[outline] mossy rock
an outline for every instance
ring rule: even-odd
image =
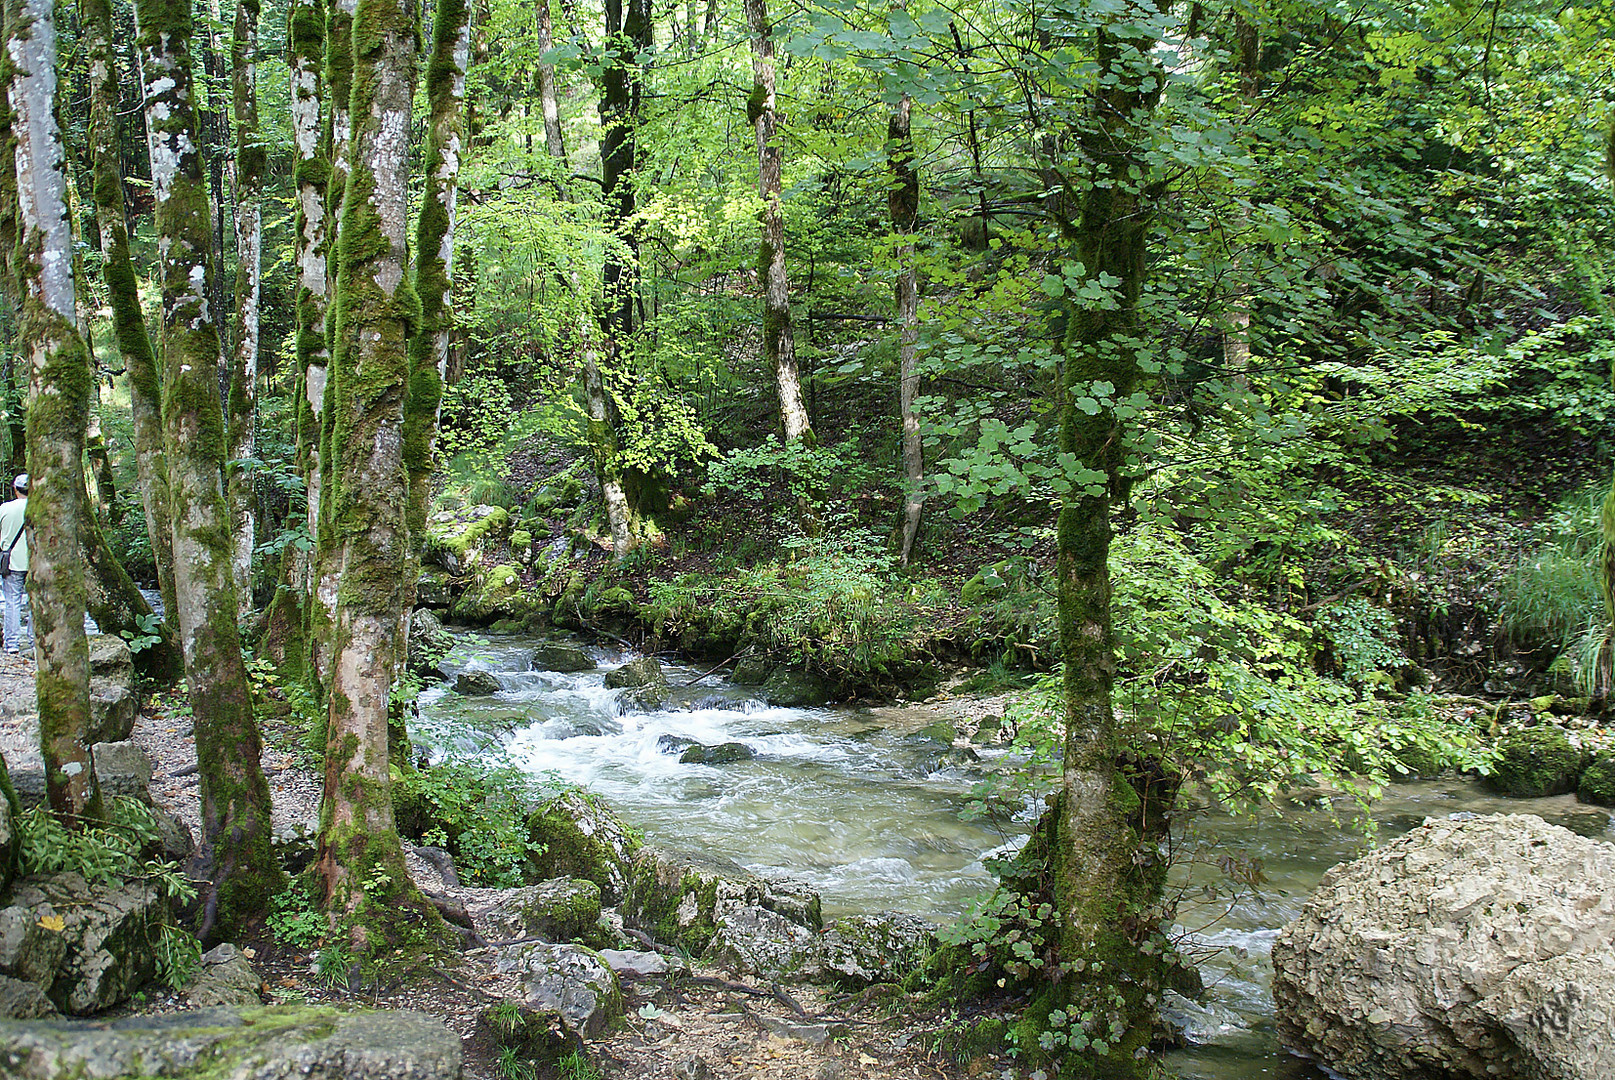
[[[772,669],[764,659],[752,657],[741,660],[736,665],[730,679],[731,683],[740,686],[760,686],[766,683]]]
[[[785,668],[781,668],[773,673],[762,687],[761,697],[771,705],[789,708],[806,708],[824,705],[831,699],[832,693],[828,683],[817,675],[807,672]]]
[[[438,565],[454,573],[464,572],[480,562],[483,548],[490,540],[506,534],[511,526],[509,511],[497,506],[479,505],[461,509],[440,511],[432,515],[427,524],[426,550],[429,558]]]
[[[451,612],[454,618],[471,623],[486,623],[501,617],[522,619],[533,609],[536,600],[524,589],[522,568],[512,564],[503,564],[477,573],[472,583],[456,602]]]
[[[681,764],[723,765],[752,760],[756,756],[753,750],[741,743],[735,742],[728,742],[708,747],[698,743],[686,747],[679,758]]]
[[[541,646],[535,651],[529,665],[532,670],[571,673],[593,670],[597,665],[594,659],[580,647],[562,643],[552,643]]]
[[[637,611],[638,605],[633,593],[627,588],[622,586],[614,586],[597,595],[587,606],[591,612],[597,615],[632,615]]]
[[[1603,756],[1592,761],[1582,773],[1577,789],[1577,795],[1580,801],[1606,807],[1615,807],[1615,756]]]
[[[517,530],[512,533],[509,542],[509,548],[513,555],[520,556],[531,550],[533,543],[533,536],[531,532],[526,530]]]
[[[433,567],[423,567],[417,582],[416,603],[422,608],[445,609],[452,605],[453,595],[450,576],[446,571]]]
[[[464,696],[485,696],[497,693],[504,688],[494,674],[487,671],[474,669],[462,672],[457,676],[454,686],[455,691]]]
[[[1533,798],[1564,794],[1574,791],[1585,760],[1582,752],[1573,745],[1564,730],[1552,724],[1540,724],[1532,727],[1516,729],[1505,734],[1498,744],[1498,756],[1489,778],[1491,785],[1505,795],[1518,798]]]
[[[1392,769],[1391,776],[1392,781],[1408,781],[1434,778],[1440,774],[1443,767],[1441,761],[1432,750],[1415,744],[1405,744],[1391,749],[1391,755],[1404,771],[1399,773]]]
[[[560,1059],[583,1050],[581,1037],[568,1029],[558,1012],[551,1010],[536,1010],[511,1000],[484,1009],[477,1017],[477,1030],[502,1051],[507,1050],[522,1063],[531,1063],[543,1069],[553,1068]]]
[[[542,854],[530,855],[524,875],[535,883],[564,876],[592,881],[600,887],[604,904],[618,904],[627,890],[634,857],[640,846],[639,838],[602,799],[574,790],[564,794],[534,812],[528,819],[529,840],[543,848]]]
[[[904,741],[915,744],[933,744],[944,748],[952,747],[957,737],[957,731],[953,724],[946,721],[937,721],[908,735]]]

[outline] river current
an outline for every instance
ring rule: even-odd
[[[620,711],[620,691],[604,687],[605,674],[632,654],[590,648],[600,667],[576,674],[528,670],[538,638],[465,636],[447,662],[450,672],[479,668],[496,674],[502,690],[490,696],[462,697],[443,684],[423,691],[417,742],[435,756],[502,755],[522,769],[595,791],[654,842],[727,856],[754,872],[805,882],[820,892],[827,917],[863,911],[902,910],[947,922],[992,885],[982,859],[1023,839],[1032,811],[971,822],[960,817],[984,772],[1008,765],[1003,751],[977,750],[981,760],[946,762],[944,747],[923,731],[939,718],[934,710],[908,707],[792,709],[770,707],[716,675],[664,664],[675,697],[661,712]],[[1192,1043],[1170,1059],[1183,1076],[1202,1080],[1316,1080],[1329,1075],[1281,1050],[1273,1032],[1268,956],[1272,941],[1331,865],[1359,854],[1371,843],[1346,807],[1289,806],[1254,819],[1209,812],[1190,814],[1175,884],[1185,892],[1178,931],[1197,958],[1209,991],[1203,1004],[1177,1003],[1173,1011]],[[1453,779],[1397,785],[1372,810],[1378,840],[1392,838],[1430,817],[1459,812],[1533,812],[1586,835],[1615,839],[1610,813],[1572,799],[1502,800],[1468,780]],[[716,766],[679,763],[684,739],[710,745],[739,742],[756,756]],[[1231,898],[1216,861],[1224,855],[1260,860],[1264,882]]]

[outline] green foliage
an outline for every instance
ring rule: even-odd
[[[313,894],[311,883],[301,878],[289,879],[285,888],[272,899],[266,925],[278,942],[295,949],[306,950],[318,944],[325,938],[330,926],[329,917],[320,910]]]
[[[560,1080],[602,1080],[602,1072],[580,1049],[573,1052],[559,1059],[556,1063],[557,1074]]]
[[[157,614],[152,613],[136,617],[136,630],[123,629],[120,633],[127,643],[132,655],[162,643],[161,629],[163,621]]]
[[[1599,687],[1599,673],[1609,665],[1605,644],[1609,630],[1599,580],[1598,557],[1603,542],[1600,525],[1602,490],[1590,489],[1562,502],[1535,528],[1515,568],[1502,587],[1500,626],[1509,639],[1523,650],[1546,648],[1561,667],[1569,666],[1582,686],[1591,693]]]
[[[544,853],[544,846],[530,839],[526,818],[532,807],[556,793],[552,786],[513,766],[477,761],[452,761],[395,774],[393,794],[400,832],[429,845],[444,847],[454,856],[456,866],[467,884],[498,888],[517,887],[525,883],[524,871],[530,861]]]
[[[1316,625],[1327,641],[1346,681],[1357,686],[1372,684],[1386,685],[1407,662],[1399,643],[1400,634],[1396,618],[1390,611],[1372,604],[1364,597],[1353,596],[1325,606],[1318,613]]]

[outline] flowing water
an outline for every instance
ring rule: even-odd
[[[922,733],[938,717],[930,710],[903,707],[798,709],[771,708],[718,677],[671,665],[665,668],[676,695],[662,712],[618,713],[619,691],[604,688],[604,675],[631,655],[592,649],[602,667],[575,675],[527,670],[536,639],[466,637],[450,659],[450,667],[494,671],[503,689],[489,697],[463,697],[441,686],[422,693],[419,742],[435,754],[477,754],[499,749],[524,769],[581,785],[601,795],[654,842],[724,855],[754,871],[804,881],[820,891],[826,916],[892,908],[949,920],[992,884],[981,859],[1024,835],[1031,816],[994,823],[960,820],[974,784],[1003,757],[983,750],[981,762],[944,764],[944,747]],[[1330,866],[1365,850],[1364,832],[1347,821],[1351,808],[1293,807],[1252,820],[1208,813],[1194,815],[1177,883],[1190,898],[1179,914],[1185,944],[1194,949],[1209,991],[1204,1004],[1179,1003],[1175,1011],[1193,1045],[1170,1056],[1174,1067],[1193,1080],[1321,1080],[1326,1074],[1280,1050],[1273,1031],[1268,962],[1270,944]],[[1380,840],[1389,839],[1432,817],[1457,812],[1532,812],[1587,835],[1615,839],[1609,812],[1564,798],[1526,801],[1494,799],[1470,781],[1450,780],[1397,785],[1373,810]],[[1260,859],[1265,880],[1256,893],[1214,900],[1204,898],[1204,886],[1227,893],[1218,858]],[[680,740],[743,744],[757,756],[720,767],[679,763]]]

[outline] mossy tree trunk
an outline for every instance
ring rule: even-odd
[[[424,944],[439,938],[442,922],[409,880],[395,824],[389,774],[388,717],[391,688],[400,665],[410,540],[407,509],[409,481],[402,451],[409,337],[419,326],[422,308],[408,271],[408,134],[417,70],[417,12],[410,0],[361,0],[354,17],[351,113],[354,124],[338,241],[331,386],[328,394],[333,468],[324,494],[340,572],[329,678],[328,744],[317,863],[332,924],[361,955],[398,943]]]
[[[924,478],[923,451],[915,402],[919,388],[917,365],[918,315],[918,280],[912,236],[918,217],[919,188],[911,126],[912,104],[906,92],[894,107],[888,123],[887,146],[890,183],[888,198],[892,229],[900,239],[896,254],[898,277],[894,291],[899,325],[899,410],[902,432],[902,453],[906,484],[900,554],[901,560],[906,566],[914,556],[924,502],[923,485]]]
[[[84,566],[77,524],[85,498],[82,461],[93,374],[87,348],[77,329],[65,151],[56,117],[56,35],[53,0],[23,0],[7,9],[5,42],[12,72],[7,86],[12,115],[18,234],[16,256],[20,334],[32,371],[26,436],[29,468],[34,479],[28,503],[29,557],[28,587],[34,618],[38,710],[48,798],[52,810],[71,822],[102,814],[86,736],[90,719],[88,648],[84,629],[85,599]]]
[[[1615,684],[1615,664],[1611,658],[1615,651],[1615,478],[1612,478],[1610,489],[1602,505],[1601,518],[1602,546],[1600,564],[1601,586],[1609,629],[1608,636],[1601,658],[1601,668],[1605,678],[1605,688]],[[1604,146],[1606,175],[1615,185],[1615,115],[1607,121]],[[1611,385],[1615,387],[1615,365],[1611,365]]]
[[[442,394],[447,372],[453,317],[454,244],[459,175],[465,147],[465,87],[470,55],[470,8],[467,0],[438,0],[433,26],[433,42],[425,79],[430,116],[426,162],[426,188],[416,230],[416,289],[421,301],[421,324],[410,342],[408,395],[404,423],[404,454],[408,480],[408,560],[403,574],[407,590],[404,611],[412,607],[419,575]]]
[[[559,114],[554,65],[539,59],[537,79],[544,124],[547,153],[565,170],[567,157]],[[553,20],[550,0],[536,0],[536,11],[538,42],[537,46],[540,56],[549,51],[553,43]]]
[[[636,207],[634,178],[638,155],[637,128],[643,93],[643,73],[637,56],[651,43],[653,30],[648,0],[605,0],[605,63],[601,74],[602,176],[606,216],[617,242],[608,247],[602,270],[603,304],[599,321],[604,343],[604,362],[589,330],[583,329],[583,377],[590,443],[615,557],[624,558],[635,546],[638,531],[620,460],[619,410],[607,382],[626,378],[632,355],[638,276],[638,242],[630,223]]]
[[[331,169],[323,132],[326,13],[321,0],[294,0],[288,15],[287,61],[290,72],[290,108],[295,156],[293,181],[297,199],[293,256],[297,279],[294,365],[302,392],[294,396],[297,466],[305,484],[307,537],[310,546],[319,535],[320,472],[320,418],[327,381],[329,357],[326,335],[329,284],[327,266],[331,215],[325,197]],[[300,668],[308,657],[307,612],[312,598],[314,554],[308,546],[293,544],[284,549],[278,585],[267,616],[260,652],[278,664]]]
[[[328,245],[325,265],[327,277],[325,338],[328,350],[335,351],[335,299],[339,259],[337,248],[345,208],[353,139],[351,104],[354,66],[353,33],[358,0],[333,0],[327,14],[325,48],[325,85],[330,114],[324,142],[329,171],[325,191]],[[307,642],[311,674],[322,688],[328,687],[334,637],[334,621],[340,571],[340,551],[333,524],[329,497],[335,474],[333,431],[335,400],[331,391],[332,375],[328,368],[318,385],[318,405],[312,405],[317,385],[310,383],[308,389],[314,414],[318,416],[317,458],[310,493],[310,515],[314,525],[315,554],[307,616]]]
[[[798,372],[789,305],[789,284],[786,270],[781,180],[782,152],[776,105],[775,51],[766,0],[743,0],[744,13],[751,33],[754,85],[748,100],[748,121],[755,130],[759,165],[758,192],[763,204],[760,216],[762,239],[756,268],[763,291],[763,337],[766,362],[774,370],[785,439],[791,441],[814,438]]]
[[[260,740],[239,639],[229,513],[223,486],[225,431],[217,378],[218,332],[210,302],[213,267],[208,190],[199,150],[191,65],[192,22],[188,5],[167,0],[138,0],[135,7],[152,176],[162,298],[163,411],[170,486],[177,609],[199,761],[202,830],[190,874],[200,883],[198,933],[205,940],[228,936],[265,909],[282,876],[271,851],[270,795],[260,764]]]
[[[1140,374],[1137,302],[1146,273],[1147,238],[1158,189],[1148,160],[1146,132],[1165,77],[1150,54],[1161,35],[1165,7],[1133,1],[1097,28],[1094,55],[1099,69],[1086,116],[1080,120],[1080,177],[1061,177],[1064,191],[1084,191],[1075,226],[1077,254],[1086,281],[1104,285],[1104,302],[1068,301],[1063,365],[1060,448],[1083,468],[1059,513],[1057,540],[1058,603],[1067,727],[1051,869],[1061,922],[1060,947],[1066,977],[1052,982],[1046,1004],[1095,1017],[1084,1034],[1105,1041],[1108,1053],[1072,1049],[1065,1057],[1063,1076],[1144,1076],[1149,1065],[1135,1056],[1153,1037],[1167,945],[1163,937],[1160,899],[1166,869],[1158,847],[1176,788],[1134,747],[1115,715],[1112,695],[1116,664],[1108,560],[1113,502],[1124,496],[1126,432],[1116,406],[1134,394]]]
[[[262,200],[266,159],[258,118],[257,68],[259,0],[237,0],[230,51],[235,137],[235,206],[234,223],[237,258],[234,289],[235,319],[232,336],[233,354],[228,400],[227,492],[231,515],[239,617],[245,618],[252,606],[252,558],[255,536],[255,501],[251,471],[241,463],[254,456],[260,333],[259,305],[261,282]]]

